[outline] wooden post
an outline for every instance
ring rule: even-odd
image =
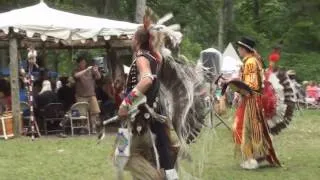
[[[125,82],[124,77],[123,62],[118,55],[117,50],[116,48],[111,47],[109,52],[108,55],[108,61],[110,61],[111,66],[112,78],[114,82],[117,80],[121,82]]]
[[[19,91],[19,84],[18,71],[19,67],[18,62],[17,56],[18,57],[17,53],[18,53],[17,43],[17,39],[15,38],[13,33],[11,31],[9,38],[9,47],[10,67],[10,75],[11,93],[12,107],[12,111],[14,126],[14,132],[15,136],[20,136],[21,127],[20,116],[20,110]]]
[[[108,70],[107,75],[111,77],[113,77],[112,72],[112,67],[111,62],[109,58],[110,58],[109,52],[110,50],[110,46],[106,40],[105,52],[104,63],[104,68]]]

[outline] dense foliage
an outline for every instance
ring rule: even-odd
[[[258,43],[258,49],[265,59],[271,51],[273,46],[281,41],[283,42],[282,57],[280,63],[281,66],[296,70],[300,79],[307,80],[315,80],[320,81],[320,66],[318,62],[320,58],[320,0],[314,0],[302,1],[284,0],[193,0],[147,0],[147,4],[160,16],[172,11],[176,17],[169,23],[180,23],[184,34],[184,40],[182,44],[182,53],[186,55],[189,59],[196,60],[201,50],[206,48],[213,47],[218,48],[218,41],[220,17],[222,11],[224,25],[223,32],[223,48],[230,42],[234,42],[244,35],[254,37]],[[97,16],[121,20],[134,21],[136,6],[136,1],[130,0],[44,0],[49,6],[64,10],[82,14]],[[0,10],[5,11],[13,8],[22,7],[34,4],[39,0],[0,0]],[[58,56],[63,60],[59,62],[59,67],[64,67],[72,65],[66,61],[70,59],[67,53]],[[60,69],[60,71],[66,71],[65,67]]]

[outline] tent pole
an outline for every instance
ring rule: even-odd
[[[12,111],[14,127],[14,132],[15,136],[20,136],[21,129],[20,114],[20,110],[19,91],[19,84],[18,71],[19,67],[18,62],[18,54],[17,39],[12,31],[11,30],[9,37],[9,47],[10,67],[10,73],[11,95],[12,107]]]
[[[42,68],[43,66],[46,70],[48,66],[47,62],[48,64],[47,59],[47,50],[45,44],[45,42],[42,43],[41,51],[42,53],[41,52],[42,59],[41,57],[42,61]]]

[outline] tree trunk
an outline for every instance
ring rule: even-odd
[[[143,17],[145,13],[146,5],[146,0],[136,0],[136,6],[135,21],[137,23],[142,23],[143,21]]]
[[[118,10],[120,7],[119,0],[98,0],[100,1],[96,2],[96,7],[98,14],[103,16],[111,18],[110,17],[114,18],[117,17]]]
[[[232,24],[233,14],[233,0],[223,0],[221,8],[219,12],[219,20],[218,39],[218,47],[221,52],[224,50],[224,43],[227,36],[228,38],[230,28]]]
[[[221,9],[220,7],[219,18],[219,22],[218,37],[218,47],[219,51],[222,51],[224,46],[224,5],[222,5]]]
[[[260,15],[260,11],[259,0],[253,0],[254,5],[253,9],[254,13],[253,11],[254,15],[255,23],[258,27],[260,23],[259,17]]]
[[[10,66],[10,73],[11,95],[12,107],[12,111],[14,126],[14,132],[15,136],[20,136],[21,129],[20,114],[20,110],[19,91],[19,85],[18,70],[19,68],[17,56],[18,50],[17,44],[17,40],[11,33],[9,40],[9,46]]]
[[[233,25],[234,14],[233,5],[233,0],[225,0],[224,16],[225,18],[225,34],[224,38],[225,36],[224,42],[229,42],[231,38],[232,40],[233,38],[231,36],[233,28],[232,29]]]
[[[110,9],[109,8],[110,4],[110,0],[102,0],[104,1],[103,4],[104,4],[103,11],[101,12],[104,16],[108,16],[110,12],[109,13]]]

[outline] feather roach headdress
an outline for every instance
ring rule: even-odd
[[[143,20],[143,29],[148,32],[149,38],[149,47],[153,54],[155,55],[156,52],[161,52],[166,48],[166,44],[164,44],[169,42],[165,40],[169,40],[170,44],[175,48],[176,47],[180,44],[182,39],[182,34],[178,31],[180,30],[180,26],[179,24],[175,24],[167,26],[163,24],[169,21],[169,20],[173,18],[173,14],[169,13],[162,17],[162,18],[158,19],[158,17],[150,8],[146,8],[145,14]]]

